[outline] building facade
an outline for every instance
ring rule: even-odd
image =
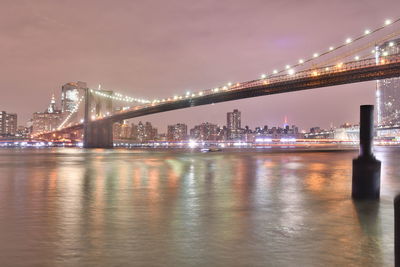
[[[82,121],[84,117],[84,108],[79,108],[75,113],[74,111],[79,105],[79,103],[84,104],[83,98],[85,94],[85,90],[87,87],[87,83],[79,81],[77,82],[70,82],[63,85],[61,91],[61,112],[64,118],[69,117],[69,122],[74,123]],[[89,116],[94,117],[95,112],[95,108],[90,107]]]
[[[206,122],[196,126],[190,130],[190,138],[195,140],[208,141],[214,141],[218,140],[219,132],[219,128],[217,125],[210,123]]]
[[[177,123],[179,124],[170,125],[168,126],[167,131],[167,140],[170,141],[182,141],[187,140],[188,134],[188,129],[187,125],[182,123]]]
[[[0,114],[0,136],[15,136],[17,132],[17,114],[13,113],[8,113],[4,111],[1,111]]]
[[[149,141],[153,141],[157,139],[158,133],[158,132],[157,128],[153,127],[151,123],[149,122],[145,122],[144,124],[140,121],[137,125],[133,124],[132,125],[131,135],[131,139],[141,142]]]
[[[400,78],[390,78],[390,79],[377,80],[376,96],[377,116],[377,124],[381,126],[387,126],[396,125],[400,124]],[[400,53],[400,38],[394,40],[388,41],[376,47],[375,51],[377,63],[378,62],[383,59],[387,56]]]
[[[63,115],[61,111],[57,109],[55,100],[53,95],[50,103],[48,109],[43,112],[36,112],[33,114],[32,127],[32,134],[35,134],[43,132],[53,131],[57,129],[59,127],[63,120]]]
[[[234,140],[235,139],[240,139],[241,135],[241,113],[239,110],[235,109],[234,108],[233,112],[228,112],[227,115],[227,129],[228,139]]]

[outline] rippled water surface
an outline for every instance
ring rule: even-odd
[[[183,151],[116,150],[49,149],[25,150],[0,150],[0,266],[393,266],[393,198],[400,189],[400,148],[377,148],[376,155],[382,162],[382,194],[380,202],[354,203],[351,199],[351,161],[358,152],[303,152],[281,153],[227,151],[211,153],[203,153]]]

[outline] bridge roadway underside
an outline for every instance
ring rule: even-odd
[[[390,64],[372,66],[351,70],[320,75],[313,77],[307,77],[279,82],[279,83],[257,85],[243,89],[230,90],[197,97],[168,102],[148,107],[116,114],[106,118],[89,123],[89,125],[93,124],[98,126],[86,127],[84,132],[85,140],[85,147],[90,148],[108,148],[112,147],[112,123],[137,117],[174,110],[203,105],[254,97],[275,94],[305,90],[324,87],[368,81],[396,77],[400,77],[400,63],[392,63]],[[83,127],[83,124],[73,126],[75,129]],[[68,132],[68,128],[62,130]]]

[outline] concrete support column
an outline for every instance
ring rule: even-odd
[[[396,267],[400,267],[400,194],[396,196],[394,200],[394,230],[395,234],[394,238],[395,242],[395,265]]]
[[[113,133],[112,128],[113,122],[103,121],[98,122],[94,121],[95,122],[90,122],[86,127],[84,139],[85,139],[84,146],[86,148],[113,148]]]
[[[375,158],[372,152],[373,132],[373,115],[374,105],[362,105],[360,108],[360,153],[359,157],[353,160],[352,190],[352,195],[353,199],[379,199],[380,195],[380,178],[381,162]]]

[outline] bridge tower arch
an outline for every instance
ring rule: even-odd
[[[113,121],[109,120],[91,121],[90,112],[91,102],[90,104],[91,95],[91,91],[88,87],[85,90],[84,121],[83,134],[83,148],[113,148]]]

